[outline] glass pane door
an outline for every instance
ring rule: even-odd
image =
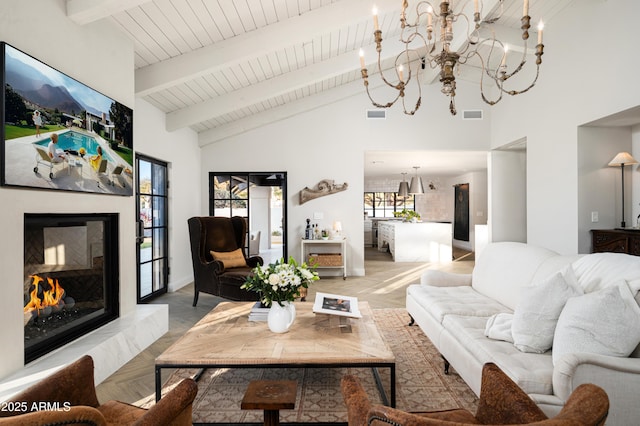
[[[136,158],[137,182],[137,217],[138,225],[137,246],[137,266],[138,302],[146,301],[160,294],[166,293],[167,289],[169,269],[168,260],[168,188],[167,163],[137,154]]]
[[[287,258],[286,235],[286,222],[287,216],[286,201],[286,172],[261,172],[217,173],[211,172],[209,176],[210,186],[210,215],[226,217],[239,216],[246,218],[248,226],[245,242],[245,249],[250,256],[257,255],[261,256],[266,264],[273,262],[281,258]]]

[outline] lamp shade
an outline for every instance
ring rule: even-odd
[[[414,166],[415,171],[415,175],[416,176],[412,177],[411,182],[409,186],[409,193],[412,194],[422,194],[424,193],[424,189],[422,181],[420,177],[418,177],[417,173],[419,166]]]
[[[424,189],[422,181],[420,177],[416,176],[412,177],[411,182],[409,188],[409,193],[412,194],[422,194],[424,193]]]
[[[633,158],[628,152],[620,152],[610,161],[608,165],[611,166],[621,166],[625,165],[638,164],[638,161]]]
[[[407,197],[409,194],[409,185],[406,181],[402,181],[399,186],[398,193],[399,196],[402,197]]]

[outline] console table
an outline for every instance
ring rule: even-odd
[[[301,260],[310,264],[316,263],[318,272],[323,269],[341,269],[343,278],[346,279],[347,273],[346,244],[346,238],[341,239],[315,240],[301,239]],[[322,258],[330,259],[336,262],[324,262]],[[314,262],[309,261],[309,257],[314,257]]]
[[[612,229],[608,230],[591,230],[592,236],[592,253],[607,252],[623,253],[640,256],[640,229]]]

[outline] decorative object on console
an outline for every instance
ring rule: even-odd
[[[366,67],[363,49],[360,50],[361,73],[367,94],[375,107],[387,108],[392,106],[401,98],[405,114],[413,115],[422,104],[420,75],[427,66],[438,73],[443,86],[441,92],[450,98],[449,110],[453,116],[457,113],[455,105],[456,85],[455,73],[459,71],[460,64],[481,68],[480,77],[480,90],[483,101],[490,105],[498,103],[504,94],[517,95],[526,92],[534,86],[538,78],[544,47],[542,43],[543,26],[541,20],[538,29],[537,44],[535,48],[536,63],[535,74],[532,82],[520,90],[511,90],[505,87],[505,83],[524,68],[529,51],[528,44],[530,23],[529,8],[529,0],[524,0],[523,14],[521,20],[523,56],[517,64],[507,59],[508,46],[496,37],[494,24],[502,17],[504,10],[504,1],[488,2],[496,6],[484,9],[485,3],[480,0],[473,0],[474,11],[464,10],[469,2],[456,2],[457,10],[452,1],[441,1],[436,11],[428,1],[418,1],[412,16],[413,22],[409,21],[407,14],[409,2],[404,0],[400,14],[400,23],[401,29],[400,40],[404,45],[404,49],[395,57],[393,77],[389,80],[383,73],[383,69],[389,61],[382,55],[382,33],[378,24],[377,8],[373,10],[374,26],[374,33],[377,55],[377,70],[386,86],[396,90],[395,98],[383,105],[374,101],[369,91],[368,71]],[[406,107],[405,90],[413,78],[417,94],[417,99],[412,109]],[[495,99],[488,99],[485,93],[484,78],[488,78],[495,84],[499,94]]]
[[[334,221],[333,226],[333,232],[332,239],[339,239],[343,236],[341,234],[342,232],[342,225],[341,221]]]
[[[621,228],[626,228],[624,205],[624,166],[629,165],[638,164],[638,161],[633,158],[629,153],[625,152],[619,152],[608,164],[609,166],[616,167],[620,166],[621,172],[621,197],[622,201],[621,220]]]
[[[346,190],[348,187],[348,183],[339,184],[335,184],[333,180],[324,179],[317,184],[315,189],[311,189],[306,187],[300,191],[300,197],[299,201],[301,205],[302,204],[313,199],[339,192]]]

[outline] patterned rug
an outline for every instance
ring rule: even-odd
[[[317,369],[313,368],[266,369],[246,368],[242,369],[206,369],[198,382],[199,389],[193,408],[193,421],[196,426],[217,423],[235,424],[240,423],[262,423],[263,415],[261,410],[244,411],[240,409],[240,403],[250,381],[262,379],[296,380],[298,384],[295,410],[280,410],[280,422],[285,423],[327,423],[346,422],[346,410],[340,390],[340,378],[347,373],[357,375],[367,390],[371,400],[380,403],[380,397],[370,368]],[[374,309],[374,318],[381,332],[396,356],[396,372],[397,384],[396,391],[397,407],[402,410],[423,411],[462,408],[475,412],[477,405],[477,398],[452,367],[449,375],[443,375],[443,362],[439,354],[418,326],[408,326],[408,315],[405,309]],[[165,385],[165,389],[170,388],[185,377],[195,375],[196,369],[179,369],[174,372]],[[389,389],[389,374],[387,369],[380,369],[380,374],[386,389]]]

